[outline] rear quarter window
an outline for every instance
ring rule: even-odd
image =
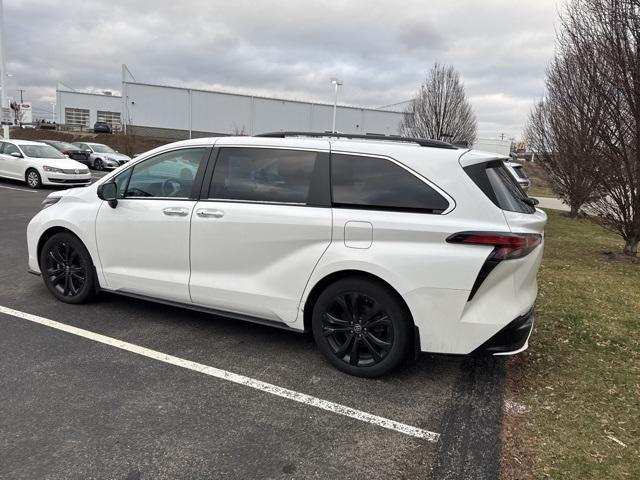
[[[474,182],[491,201],[497,206],[503,210],[521,213],[533,213],[536,211],[534,207],[525,202],[527,195],[514,178],[507,170],[507,168],[501,160],[496,160],[487,162],[471,165],[464,168],[465,171]]]
[[[389,160],[382,158],[342,154],[332,154],[331,161],[332,200],[335,207],[376,209],[428,213],[441,213],[448,208],[449,202],[434,189],[419,178],[400,166]]]

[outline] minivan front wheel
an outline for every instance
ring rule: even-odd
[[[312,316],[312,327],[315,340],[322,353],[337,368],[352,375],[364,377],[376,377],[388,373],[400,364],[406,356],[411,321],[405,307],[397,297],[385,286],[367,278],[354,277],[339,280],[325,289],[318,298],[315,304]]]
[[[71,233],[61,232],[52,236],[44,243],[40,257],[40,267],[45,284],[49,290],[57,299],[67,303],[82,303],[94,297],[96,292],[95,285],[94,267],[88,251],[81,241]]]

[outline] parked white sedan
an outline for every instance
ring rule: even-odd
[[[43,143],[22,140],[0,141],[0,177],[9,178],[26,182],[29,187],[36,189],[44,185],[87,185],[91,183],[91,175],[87,166],[69,158],[51,146]]]

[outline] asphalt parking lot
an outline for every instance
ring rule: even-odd
[[[0,479],[23,479],[304,478],[377,478],[497,479],[504,366],[501,360],[426,355],[387,378],[372,380],[356,378],[338,372],[322,359],[309,336],[104,293],[94,303],[76,306],[59,303],[49,294],[40,278],[27,274],[26,226],[51,188],[33,192],[18,182],[0,180],[0,404]],[[280,396],[278,386],[292,392]],[[422,437],[414,432],[433,433]]]

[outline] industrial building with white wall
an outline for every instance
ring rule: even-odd
[[[123,65],[122,96],[79,92],[59,82],[56,92],[56,117],[59,123],[69,125],[80,125],[91,128],[96,121],[105,121],[113,125],[121,125],[128,133],[173,139],[180,139],[212,135],[255,134],[273,131],[306,131],[319,132],[330,131],[332,127],[333,104],[282,99],[152,84],[137,82]],[[338,105],[336,119],[336,131],[352,133],[371,133],[391,135],[398,134],[403,114],[397,111]]]

